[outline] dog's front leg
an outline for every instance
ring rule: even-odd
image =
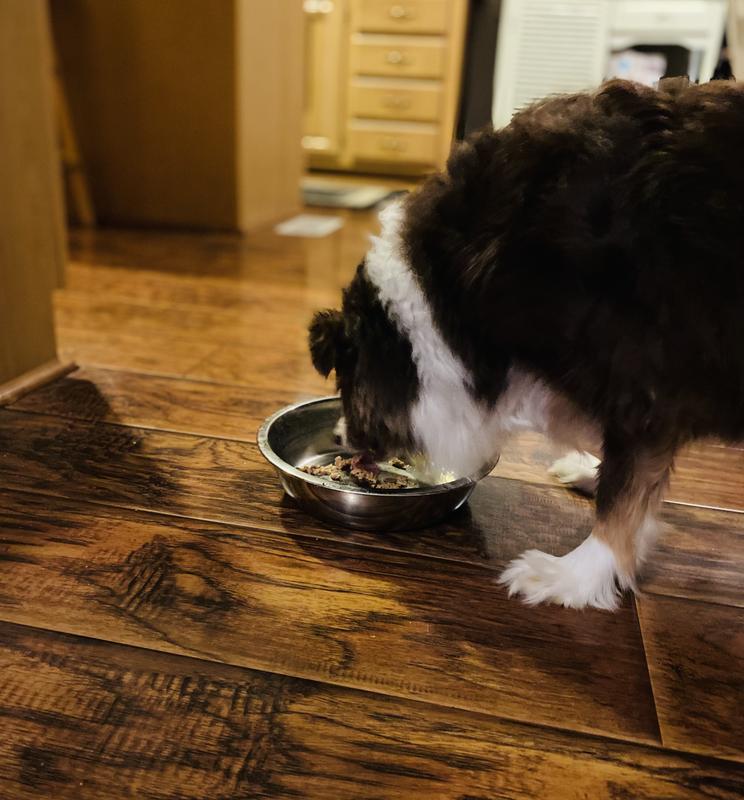
[[[599,470],[600,460],[590,453],[583,451],[573,450],[554,462],[548,470],[548,473],[566,487],[575,489],[590,496],[595,496],[599,477]]]
[[[605,439],[604,460],[600,468],[597,490],[597,519],[593,532],[581,545],[562,557],[556,557],[536,550],[528,551],[509,565],[498,581],[508,587],[509,595],[518,594],[529,604],[551,602],[574,608],[594,607],[611,610],[617,607],[620,590],[635,588],[636,571],[654,540],[656,528],[654,516],[673,461],[673,449],[660,447],[628,448],[615,444],[611,436]]]

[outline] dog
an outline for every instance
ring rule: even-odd
[[[527,428],[544,433],[573,453],[552,468],[562,480],[596,491],[596,520],[591,536],[565,556],[528,551],[508,566],[499,580],[528,603],[554,602],[572,608],[616,609],[623,590],[635,589],[637,572],[651,551],[656,530],[655,517],[678,448],[700,436],[738,442],[744,433],[744,85],[721,81],[699,86],[677,79],[660,82],[658,90],[625,81],[609,81],[594,92],[552,97],[518,112],[506,128],[482,131],[454,148],[445,170],[381,214],[381,229],[343,296],[342,310],[319,311],[309,329],[313,366],[326,377],[335,369],[349,444],[379,453],[422,451],[432,462],[462,475],[474,475],[494,461],[510,432]],[[586,453],[601,453],[601,463]]]

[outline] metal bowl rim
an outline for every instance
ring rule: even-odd
[[[309,474],[300,470],[282,459],[269,444],[268,437],[272,426],[280,418],[292,412],[312,405],[340,399],[340,395],[332,395],[305,401],[300,401],[281,408],[266,419],[259,428],[257,435],[257,444],[262,454],[275,468],[300,480],[342,493],[384,497],[388,498],[392,496],[411,497],[429,496],[446,493],[474,485],[480,479],[464,478],[424,489],[413,489],[378,491],[371,490],[360,487],[345,487],[329,479]],[[485,477],[493,467],[489,467],[480,477]]]

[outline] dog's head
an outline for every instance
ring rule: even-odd
[[[341,395],[345,421],[345,435],[348,444],[355,448],[369,450],[382,457],[406,451],[412,447],[411,408],[418,393],[418,379],[409,341],[399,332],[380,301],[377,290],[365,274],[364,264],[360,264],[354,279],[344,293],[342,310],[324,310],[316,314],[309,328],[309,342],[313,365],[325,377],[335,370],[337,387]]]

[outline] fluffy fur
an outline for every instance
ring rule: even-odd
[[[463,475],[477,474],[497,457],[504,434],[521,427],[542,427],[547,416],[550,393],[546,385],[533,377],[513,369],[505,383],[505,389],[494,404],[488,403],[474,395],[471,377],[458,356],[444,341],[433,319],[430,306],[404,256],[400,236],[405,209],[399,203],[388,207],[380,216],[382,227],[381,236],[373,238],[372,245],[365,259],[365,271],[388,315],[411,344],[411,355],[416,367],[419,386],[418,394],[410,410],[409,423],[412,438],[427,454],[433,466]]]
[[[744,438],[744,148],[744,88],[731,82],[692,87],[683,81],[664,82],[659,90],[614,80],[593,93],[551,98],[520,113],[501,131],[484,131],[457,148],[444,171],[382,217],[382,230],[344,296],[343,313],[326,312],[315,319],[310,337],[314,361],[321,370],[334,363],[351,443],[383,451],[406,446],[424,449],[441,466],[469,475],[494,459],[510,430],[527,425],[579,451],[602,452],[602,464],[558,462],[554,468],[560,479],[596,490],[597,522],[589,540],[563,558],[528,552],[503,573],[507,586],[530,602],[552,601],[573,607],[614,607],[618,589],[634,586],[636,571],[649,550],[655,528],[653,520],[678,447],[694,438],[711,435],[728,441]]]
[[[598,481],[600,460],[588,452],[572,451],[554,462],[547,472],[562,484],[576,489],[585,494],[595,495]]]

